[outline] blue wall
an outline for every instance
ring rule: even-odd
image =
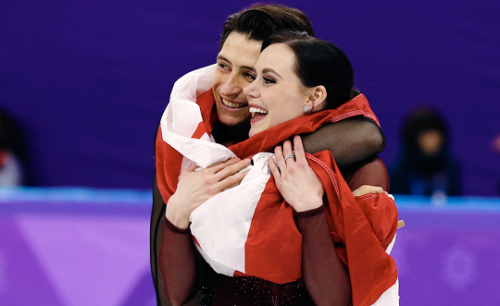
[[[211,1],[105,0],[47,1],[20,0],[1,2],[0,10],[0,106],[11,112],[25,128],[29,142],[33,174],[36,184],[43,186],[86,186],[112,188],[150,188],[153,171],[153,137],[174,81],[188,71],[214,62],[221,28],[226,17],[252,2],[238,3],[217,0]],[[463,164],[465,195],[495,195],[500,177],[500,156],[491,150],[491,139],[500,132],[500,60],[499,17],[500,1],[437,1],[427,0],[396,2],[392,1],[307,1],[289,0],[281,3],[304,10],[312,20],[318,36],[339,45],[349,56],[355,69],[357,86],[366,94],[379,118],[387,138],[387,146],[381,157],[389,164],[394,159],[399,146],[398,133],[403,118],[416,106],[424,102],[432,105],[444,113],[452,132],[452,147]]]

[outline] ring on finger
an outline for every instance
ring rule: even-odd
[[[286,164],[287,159],[292,158],[294,159],[294,155],[293,154],[291,155],[286,155],[284,158]]]

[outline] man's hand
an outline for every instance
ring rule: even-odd
[[[183,172],[175,193],[168,200],[166,212],[166,217],[172,224],[181,229],[187,229],[189,226],[189,218],[192,212],[206,201],[224,190],[240,183],[249,170],[238,172],[251,164],[249,159],[240,160],[238,159],[230,159],[230,160],[216,164],[199,171],[195,171],[197,166],[190,167]]]

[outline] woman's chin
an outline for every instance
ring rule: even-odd
[[[249,133],[249,137],[251,137],[261,132],[261,130],[256,128],[252,128],[251,126]]]

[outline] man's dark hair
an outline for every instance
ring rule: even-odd
[[[256,4],[228,17],[223,27],[221,40],[219,46],[219,50],[221,50],[227,38],[231,32],[235,31],[239,33],[244,34],[250,39],[262,41],[276,32],[283,31],[304,31],[314,38],[315,34],[308,16],[298,9],[291,8],[281,5],[262,5]]]

